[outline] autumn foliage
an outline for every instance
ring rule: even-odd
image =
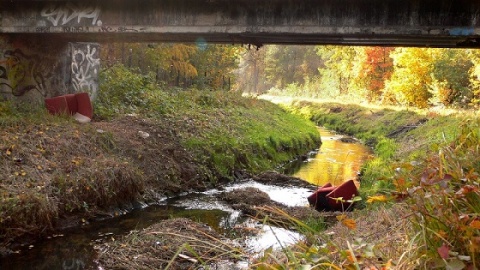
[[[438,267],[450,269],[477,269],[480,264],[480,219],[478,215],[480,211],[480,188],[478,183],[479,179],[480,165],[479,159],[480,151],[478,144],[480,140],[479,123],[471,120],[460,128],[460,132],[455,140],[437,149],[436,153],[427,157],[421,165],[414,167],[406,165],[403,173],[398,175],[396,181],[398,190],[409,195],[408,201],[412,212],[414,223],[421,234],[422,251],[428,254],[425,264],[430,268]]]
[[[243,59],[248,59],[241,68],[239,84],[240,90],[247,92],[263,93],[304,97],[345,99],[351,101],[363,101],[423,108],[434,106],[446,106],[465,107],[478,105],[480,100],[480,75],[480,55],[476,50],[458,49],[385,47],[320,46],[313,47],[303,46],[264,46],[254,54],[246,54]],[[257,77],[263,75],[263,80]]]

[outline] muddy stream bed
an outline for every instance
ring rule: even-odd
[[[16,253],[0,259],[0,269],[104,269],[95,261],[96,255],[95,245],[118,238],[133,230],[140,230],[160,221],[175,217],[185,217],[208,225],[220,234],[228,235],[232,233],[232,228],[240,226],[256,226],[258,234],[244,238],[243,246],[250,254],[255,254],[270,247],[278,247],[282,244],[292,243],[303,237],[297,233],[281,228],[265,225],[255,224],[238,210],[219,198],[220,194],[233,190],[248,187],[254,187],[268,194],[272,201],[288,206],[303,206],[308,207],[306,197],[312,193],[312,187],[267,184],[248,179],[248,180],[226,186],[220,190],[216,189],[207,191],[182,194],[174,198],[164,198],[154,205],[137,205],[133,211],[110,218],[63,231],[40,242],[20,248]],[[322,128],[318,128],[322,138],[322,144],[320,149],[310,152],[307,158],[292,162],[283,168],[285,174],[303,179],[307,182],[317,186],[329,182],[333,184],[339,184],[346,180],[356,178],[362,165],[372,154],[370,149],[358,143],[353,139],[332,133]]]

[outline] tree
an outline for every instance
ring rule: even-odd
[[[237,72],[236,70],[238,87],[243,93],[257,94],[256,95],[264,93],[267,89],[267,87],[264,79],[260,79],[265,77],[265,55],[266,51],[265,47],[257,49],[245,49],[241,55],[239,66]]]
[[[469,77],[470,85],[471,89],[470,98],[469,97],[471,103],[476,106],[480,105],[480,50],[477,49],[467,50],[467,54],[469,58],[472,62],[472,66],[469,71]]]
[[[363,51],[357,53],[360,55],[363,54],[363,57],[358,57],[363,60],[358,62],[359,70],[358,75],[355,79],[357,84],[363,86],[365,89],[365,96],[369,102],[370,101],[378,100],[383,94],[385,83],[391,76],[393,69],[393,61],[389,54],[395,49],[391,47],[363,47]]]
[[[429,86],[432,97],[430,101],[435,104],[440,103],[444,105],[461,104],[466,102],[470,95],[469,82],[469,71],[472,66],[472,63],[466,51],[462,49],[431,49],[433,57],[432,82]]]
[[[385,84],[386,91],[394,95],[397,101],[402,105],[422,107],[427,107],[429,99],[431,96],[428,87],[432,82],[431,74],[433,70],[432,62],[433,60],[431,49],[421,48],[397,48],[389,55],[392,57],[394,69],[390,79]]]
[[[229,89],[234,82],[234,71],[237,66],[238,54],[239,46],[203,44],[161,43],[156,44],[138,43],[111,43],[104,45],[107,49],[102,51],[102,58],[106,60],[106,69],[117,63],[121,63],[130,69],[143,74],[153,73],[156,75],[157,83],[161,82],[173,86],[189,87],[195,85],[201,88],[207,87],[218,89],[218,88]]]
[[[322,90],[330,96],[347,95],[353,79],[355,76],[355,72],[354,65],[357,54],[355,47],[351,46],[317,46],[317,52],[325,66],[319,69],[322,81]]]
[[[192,58],[192,63],[198,70],[198,76],[194,82],[199,88],[209,87],[215,89],[221,89],[230,90],[233,83],[234,73],[238,66],[238,61],[241,48],[240,46],[230,45],[219,45],[205,44]]]

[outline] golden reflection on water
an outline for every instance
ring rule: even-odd
[[[322,139],[322,144],[318,152],[314,157],[310,157],[308,162],[303,165],[293,176],[306,180],[306,181],[319,186],[329,182],[334,185],[338,185],[350,179],[357,179],[361,167],[365,161],[372,157],[372,151],[367,147],[359,143],[345,143],[339,140],[344,136],[337,135],[323,128],[319,127],[319,131]]]

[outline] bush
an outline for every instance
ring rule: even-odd
[[[151,75],[144,75],[138,74],[128,69],[122,65],[116,65],[106,70],[105,70],[100,73],[100,88],[98,96],[95,102],[96,114],[101,117],[110,118],[117,114],[137,113],[142,107],[148,107],[150,102],[150,97],[157,89],[155,82],[155,78]]]
[[[480,195],[479,179],[480,173],[480,149],[478,145],[480,138],[480,126],[478,122],[466,121],[456,139],[439,148],[438,152],[426,157],[422,164],[413,168],[413,170],[406,170],[395,179],[399,190],[410,195],[409,204],[418,230],[422,235],[423,250],[427,253],[426,264],[428,268],[439,267],[445,267],[449,269],[462,269],[468,265],[468,269],[477,269],[480,265],[479,261],[480,255]]]

